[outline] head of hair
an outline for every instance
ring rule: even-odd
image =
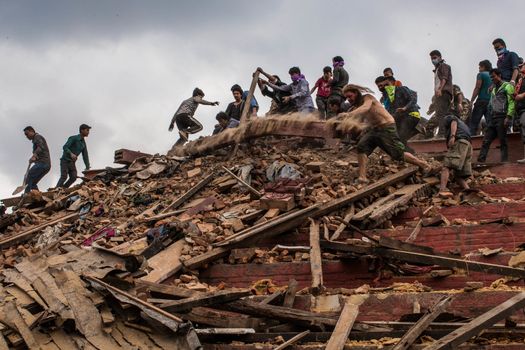
[[[204,96],[204,92],[200,89],[199,88],[195,88],[193,91],[192,97],[193,95],[193,97],[200,96]]]
[[[340,106],[341,104],[341,99],[340,101],[339,97],[330,97],[327,102],[327,103],[329,106],[336,105]]]
[[[336,56],[334,57],[333,57],[332,61],[337,62],[341,62],[345,60],[340,56]]]
[[[281,80],[279,76],[277,75],[273,75],[273,78],[276,79],[276,82],[281,82]]]
[[[354,84],[347,84],[343,89],[343,94],[347,95],[345,94],[348,92],[353,92],[357,94],[357,98],[355,102],[353,104],[356,108],[362,105],[364,101],[363,93],[373,93],[373,91],[369,88]]]
[[[396,79],[392,76],[389,76],[384,78],[386,79],[384,80],[394,83],[396,82]]]
[[[240,85],[236,84],[234,84],[231,88],[232,93],[234,92],[238,92],[242,95],[243,94],[243,90]]]
[[[490,73],[491,75],[494,74],[501,77],[501,70],[497,68],[494,68],[490,70]]]
[[[492,68],[492,65],[490,61],[488,60],[483,60],[479,62],[479,66],[483,67],[485,71],[489,72]]]
[[[504,46],[505,48],[506,46],[506,45],[505,41],[501,38],[497,38],[493,40],[492,45],[500,44]]]
[[[35,132],[35,129],[31,126],[26,126],[23,130],[24,132],[28,131]]]
[[[332,67],[328,66],[325,66],[323,69],[323,73],[327,73],[332,72]]]
[[[223,111],[219,112],[216,116],[216,120],[218,121],[222,120],[227,121],[231,118],[224,112]]]
[[[295,74],[301,74],[300,68],[296,66],[292,67],[291,67],[288,72],[290,75]]]
[[[377,84],[385,81],[386,79],[387,81],[387,78],[383,76],[379,76],[375,79],[375,83]]]
[[[388,67],[386,68],[384,68],[383,73],[384,74],[387,72],[391,72],[393,76],[393,72],[392,68]]]
[[[442,57],[442,56],[439,50],[432,50],[429,55],[431,56],[435,56]]]

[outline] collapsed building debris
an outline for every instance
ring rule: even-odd
[[[152,349],[342,349],[475,348],[488,343],[494,349],[520,348],[525,337],[523,299],[525,223],[525,166],[511,163],[476,169],[470,192],[455,192],[452,199],[435,198],[437,178],[423,178],[417,168],[404,166],[377,152],[370,157],[371,185],[356,184],[356,158],[351,146],[341,142],[335,124],[306,120],[271,119],[246,123],[242,136],[229,131],[187,144],[184,157],[151,155],[119,149],[114,158],[123,168],[94,171],[84,183],[69,190],[51,191],[35,197],[2,199],[5,206],[15,208],[0,215],[0,301],[0,348],[107,349],[129,348]],[[218,149],[238,143],[234,157]],[[311,137],[329,142],[312,142]]]

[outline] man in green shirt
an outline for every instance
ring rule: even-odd
[[[60,160],[61,175],[56,187],[68,188],[77,180],[77,171],[75,163],[81,153],[87,170],[89,170],[90,166],[87,148],[85,141],[85,138],[89,135],[91,127],[83,123],[79,128],[79,134],[69,137],[63,148],[63,154]]]

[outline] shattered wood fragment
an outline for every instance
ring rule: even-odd
[[[316,295],[322,291],[323,285],[323,277],[322,264],[320,244],[319,229],[319,223],[312,219],[310,219],[311,224],[310,227],[310,261],[312,280],[311,289],[313,294]]]
[[[296,293],[298,288],[298,284],[296,280],[294,279],[293,279],[289,281],[287,290],[286,291],[283,304],[284,307],[289,307],[289,308],[293,307],[294,302]]]
[[[347,301],[340,315],[335,328],[330,338],[326,347],[326,350],[342,350],[344,347],[358,314],[359,310],[358,306],[351,303]]]
[[[446,307],[450,301],[452,297],[448,297],[442,299],[435,305],[410,328],[401,339],[393,348],[392,350],[407,350],[425,330],[440,314],[444,312]]]
[[[272,302],[281,297],[286,293],[282,290],[278,290],[273,293],[269,295],[262,300],[261,303],[264,304],[272,304]]]
[[[347,210],[343,220],[345,221],[343,222],[350,222],[352,219],[355,213],[355,205],[352,203],[351,207]],[[330,239],[332,241],[334,241],[338,239],[341,233],[345,230],[346,226],[346,224],[344,223],[340,223],[340,224]]]
[[[174,313],[174,315],[195,323],[216,327],[239,328],[253,328],[259,330],[265,329],[272,321],[268,321],[266,320],[228,311],[221,310],[204,307],[195,307],[190,312],[180,313]],[[272,323],[278,323],[276,320]]]
[[[16,305],[15,301],[10,301],[3,306],[2,322],[11,323],[15,328],[15,329],[21,336],[29,349],[41,349],[41,348],[35,339],[31,331],[26,323],[22,317]]]
[[[307,330],[303,332],[298,334],[282,344],[276,347],[274,350],[282,350],[291,345],[294,344],[303,338],[307,336],[310,332],[310,330]]]
[[[149,259],[148,260],[148,266],[153,269],[146,276],[139,278],[144,281],[158,283],[172,276],[180,270],[183,266],[179,259],[185,244],[185,239],[180,239]]]
[[[422,219],[421,219],[417,222],[416,226],[409,236],[407,238],[404,242],[411,243],[416,240],[416,239],[418,235],[421,230],[422,226]]]
[[[0,350],[9,350],[8,344],[7,343],[1,331],[0,333]]]
[[[293,194],[285,193],[277,193],[271,192],[266,194],[260,198],[260,208],[266,210],[277,209],[282,212],[287,212],[294,208],[296,204]]]
[[[142,287],[146,288],[151,292],[153,292],[181,298],[187,298],[196,296],[202,293],[198,291],[193,291],[188,289],[174,286],[170,285],[162,284],[146,281],[141,279],[135,281],[138,288],[142,288]]]
[[[423,349],[428,350],[432,350],[457,349],[459,345],[460,345],[483,330],[493,325],[497,322],[512,314],[515,311],[524,307],[525,305],[525,292],[522,292],[474,319],[465,325],[455,330],[446,336],[436,341]]]
[[[191,188],[181,196],[175,200],[169,205],[163,209],[161,213],[165,213],[171,210],[176,209],[183,204],[199,191],[212,181],[215,175],[214,173],[210,173],[194,186]]]
[[[248,290],[237,290],[233,291],[229,290],[223,290],[225,291],[220,291],[183,299],[174,301],[170,301],[160,304],[160,308],[169,312],[180,312],[185,311],[191,309],[195,307],[203,306],[207,306],[217,304],[225,303],[245,297],[252,293]]]
[[[450,223],[446,217],[442,214],[439,214],[429,218],[423,218],[422,221],[422,225],[423,227],[434,226],[438,226],[442,224],[446,226],[450,225]]]
[[[434,254],[433,248],[425,246],[418,245],[402,241],[385,236],[381,236],[379,240],[379,245],[388,248],[408,251],[411,252],[416,252],[426,254]]]

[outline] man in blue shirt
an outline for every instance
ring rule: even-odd
[[[509,82],[514,86],[518,76],[519,62],[519,56],[515,52],[511,52],[507,49],[505,41],[500,38],[496,38],[492,43],[495,50],[498,56],[497,67],[501,72],[503,81]]]
[[[479,63],[479,73],[477,74],[476,83],[472,94],[471,101],[474,105],[469,125],[470,133],[473,136],[478,134],[481,118],[484,116],[487,123],[489,122],[489,116],[488,109],[490,98],[490,93],[489,89],[492,84],[489,71],[492,69],[492,65],[489,60],[484,60]]]

